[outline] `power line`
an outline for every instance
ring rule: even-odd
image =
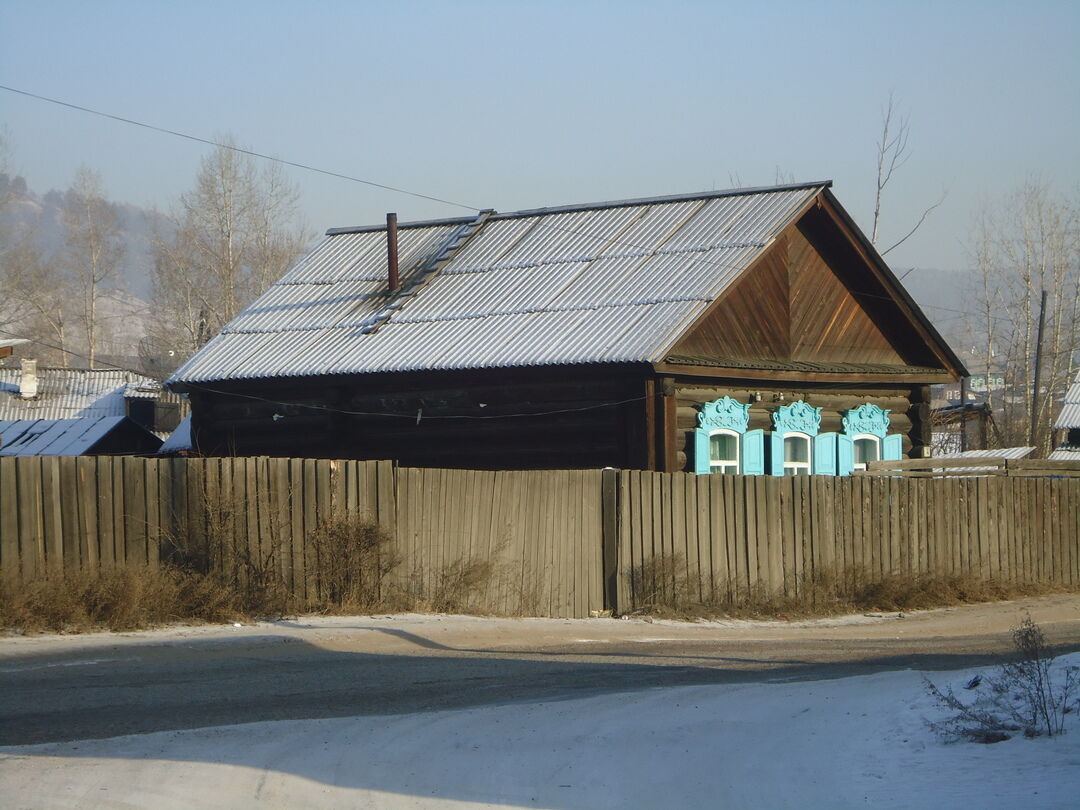
[[[358,177],[276,157],[167,128],[41,95],[1,84],[0,89],[67,108],[184,139],[275,162],[284,165],[374,187],[385,190],[468,210],[481,211],[479,207],[424,194]]]
[[[262,159],[320,174],[476,212],[483,211],[481,207],[450,200],[337,172],[227,144],[80,105],[1,84],[0,89],[52,104],[134,126]],[[575,230],[544,222],[541,227],[583,237],[651,252],[654,248]],[[731,269],[735,264],[718,262],[699,258],[698,262],[723,269]],[[932,308],[969,315],[973,313],[927,304],[919,304],[924,308]],[[891,298],[865,293],[855,293],[859,295],[893,301]]]
[[[639,396],[621,400],[591,404],[586,406],[556,409],[544,411],[495,414],[423,415],[422,408],[416,412],[370,411],[356,411],[316,404],[282,401],[256,395],[223,390],[195,383],[185,383],[189,388],[230,397],[249,399],[286,408],[302,408],[324,412],[355,416],[364,416],[398,418],[421,421],[426,420],[482,420],[529,417],[554,415],[579,412],[617,406],[644,400],[646,396]],[[22,338],[42,346],[85,360],[89,360],[87,355],[36,339],[1,329],[0,333],[16,338]],[[150,375],[105,362],[94,360],[109,370],[128,371],[150,377]]]

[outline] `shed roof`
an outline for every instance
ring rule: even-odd
[[[37,368],[38,394],[35,399],[23,400],[18,397],[22,370],[16,367],[0,367],[0,421],[31,420],[52,420],[81,417],[124,416],[126,398],[157,398],[163,393],[157,381],[133,371],[112,369]]]
[[[77,456],[85,453],[126,420],[126,416],[89,417],[64,419],[33,419],[0,421],[0,456]]]
[[[978,458],[991,458],[1022,459],[1026,458],[1036,449],[1032,446],[1022,446],[1006,448],[970,450],[936,454],[935,458],[959,459]]]
[[[1061,409],[1053,425],[1054,429],[1067,429],[1080,428],[1080,372],[1078,372],[1077,377],[1066,392]]]

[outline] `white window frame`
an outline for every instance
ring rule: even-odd
[[[810,434],[802,432],[789,432],[784,434],[783,438],[784,444],[784,463],[783,467],[785,476],[802,474],[809,475],[813,474],[813,438]],[[801,461],[787,461],[786,447],[788,439],[797,439],[804,442],[807,450],[807,457],[805,462]],[[789,474],[788,470],[795,470]],[[798,472],[805,469],[805,472]]]
[[[852,447],[853,470],[867,470],[867,465],[854,460],[857,442],[861,440],[872,440],[875,444],[877,448],[877,460],[881,460],[882,456],[882,437],[873,434],[865,433],[856,434],[851,437]]]
[[[741,453],[742,435],[736,431],[724,428],[709,430],[709,463],[710,473],[731,474],[737,475],[741,473]],[[714,459],[712,455],[712,444],[711,440],[714,435],[725,435],[734,438],[735,456],[734,462],[730,459],[718,460]],[[730,473],[726,473],[725,469],[733,466],[734,470]]]

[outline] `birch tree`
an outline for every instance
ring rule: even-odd
[[[1054,195],[1046,185],[1032,181],[981,213],[972,250],[975,283],[972,295],[975,311],[971,325],[981,365],[978,371],[1005,373],[1005,390],[987,390],[987,401],[994,415],[998,446],[1034,445],[1041,456],[1050,451],[1052,417],[1063,392],[1076,373],[1080,348],[1080,211],[1075,201]],[[1039,392],[1034,390],[1035,360],[1041,294],[1045,290],[1047,294]]]
[[[174,350],[181,359],[196,350],[293,264],[308,237],[297,216],[298,193],[276,163],[258,167],[253,157],[238,151],[232,138],[226,138],[202,161],[192,189],[182,195],[168,218],[168,233],[157,233],[154,246],[153,297],[156,325],[152,339],[157,351]]]
[[[876,146],[876,182],[870,239],[871,243],[877,246],[881,221],[881,210],[885,191],[892,180],[896,171],[904,165],[910,156],[908,150],[910,126],[908,117],[899,113],[897,109],[894,94],[890,92],[887,103],[881,113],[881,134]],[[940,198],[934,203],[926,208],[912,227],[899,239],[880,251],[881,255],[885,255],[908,240],[924,223],[929,215],[944,202],[946,195],[943,191]]]
[[[73,308],[77,315],[78,324],[85,337],[86,357],[90,369],[94,368],[96,351],[101,335],[100,301],[118,275],[125,252],[125,244],[116,213],[102,195],[100,176],[84,167],[79,169],[72,185],[65,196],[62,218],[66,233],[66,242],[62,259],[73,298]]]

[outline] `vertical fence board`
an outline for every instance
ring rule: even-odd
[[[20,553],[18,483],[18,459],[11,457],[0,457],[0,577],[4,583],[15,581],[21,574]]]
[[[62,575],[65,567],[64,556],[63,517],[61,507],[62,496],[60,478],[59,457],[40,457],[42,486],[43,544],[46,569],[53,575]]]

